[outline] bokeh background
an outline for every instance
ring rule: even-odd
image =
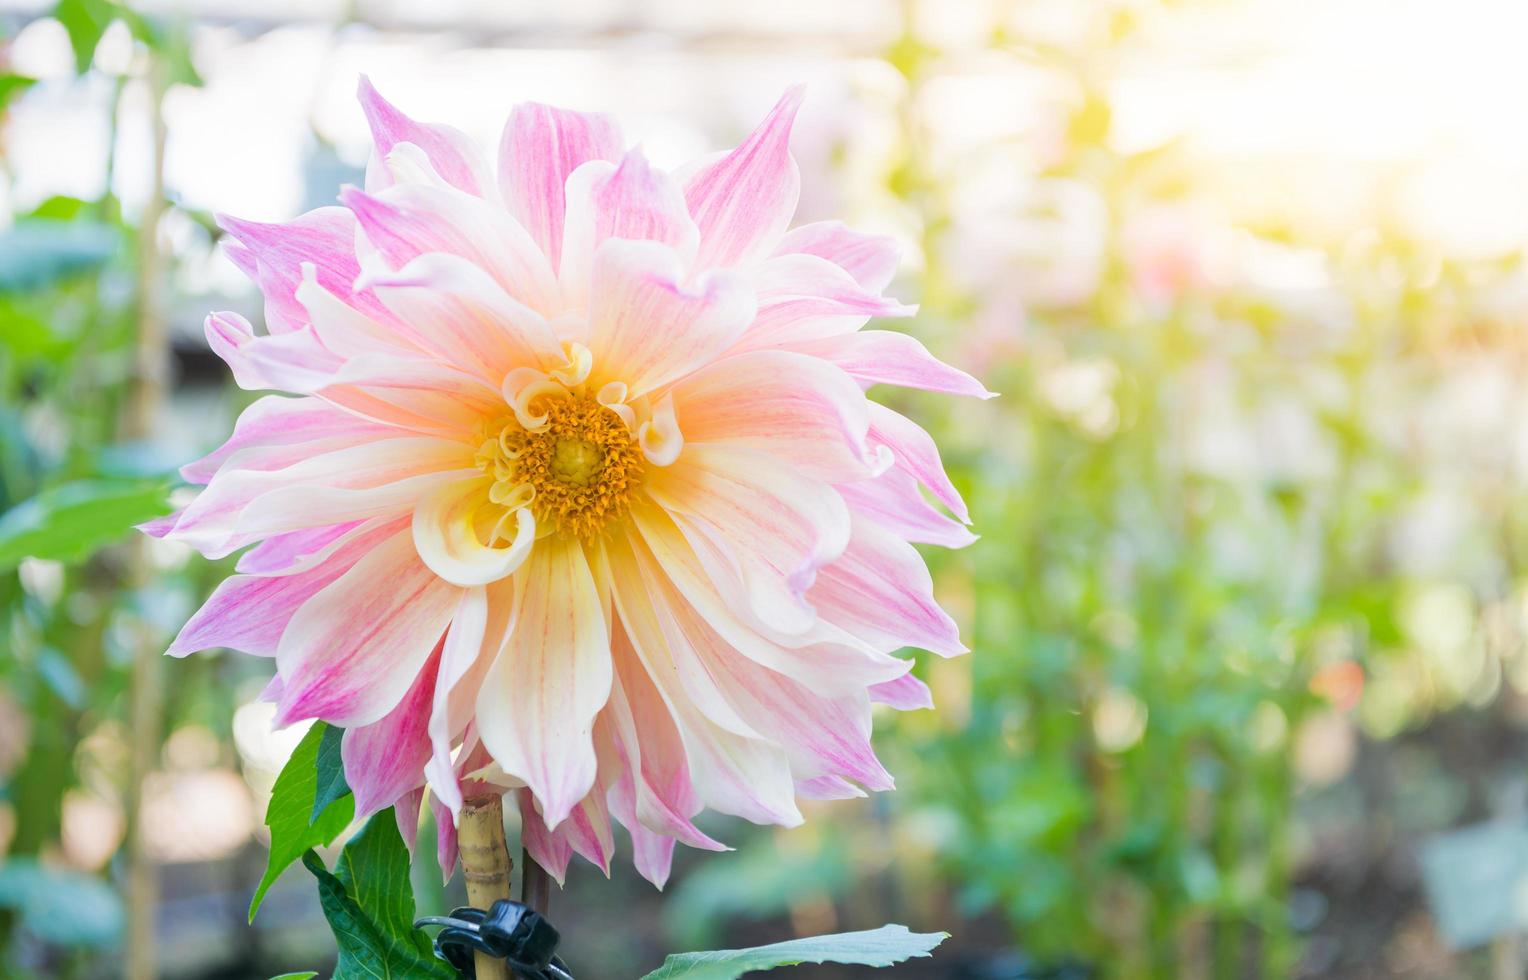
[[[1520,881],[1528,856],[1528,58],[1528,6],[1490,0],[768,0],[562,0],[558,3],[373,0],[0,0],[0,771],[0,977],[145,977],[145,950],[163,978],[253,978],[324,965],[333,948],[306,876],[290,871],[250,929],[243,914],[265,859],[261,820],[270,783],[302,732],[271,732],[264,662],[226,654],[165,663],[159,652],[226,568],[125,530],[164,507],[174,467],[215,445],[246,401],[201,339],[204,313],[227,307],[259,320],[257,296],[220,252],[213,212],[274,221],[326,203],[362,170],[368,138],[353,96],[359,72],[415,117],[454,123],[492,143],[510,104],[527,98],[617,113],[650,155],[668,166],[737,140],[791,82],[810,86],[793,144],[805,175],[800,221],[837,216],[906,243],[896,295],[923,305],[906,329],[1003,395],[986,403],[885,395],[936,433],[983,539],[967,551],[928,556],[974,654],[919,664],[939,709],[878,720],[878,743],[900,789],[868,800],[812,806],[806,827],[785,833],[717,820],[734,853],[684,856],[662,895],[619,864],[611,881],[577,863],[553,911],[581,977],[634,977],[671,950],[747,944],[891,921],[954,933],[936,957],[898,975],[949,978],[1522,977]],[[451,905],[427,856],[415,863],[421,908]]]

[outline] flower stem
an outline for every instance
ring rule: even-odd
[[[466,799],[460,815],[458,830],[458,844],[469,904],[487,911],[497,899],[511,899],[510,878],[512,866],[504,831],[502,797],[496,793]],[[510,980],[509,968],[504,961],[480,952],[475,954],[476,977],[480,980]]]
[[[523,879],[522,886],[522,902],[545,917],[549,915],[551,895],[551,879],[545,870],[530,856],[528,851],[522,850]]]

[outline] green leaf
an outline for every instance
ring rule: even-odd
[[[107,262],[117,250],[118,232],[111,226],[95,222],[38,219],[19,221],[0,235],[0,291],[35,289],[52,284],[73,275],[97,268]]]
[[[0,72],[0,108],[4,107],[14,98],[36,83],[36,79],[26,76],[9,72]]]
[[[40,309],[44,304],[36,301],[26,302],[30,297],[0,295],[0,338],[4,338],[3,346],[17,362],[24,365],[37,360],[58,360],[70,350],[71,344],[54,331]]]
[[[336,874],[330,874],[317,854],[309,850],[303,856],[304,865],[318,878],[321,905],[337,941],[339,956],[333,980],[391,980],[395,978],[433,978],[455,980],[456,971],[434,956],[429,936],[413,926],[415,906],[409,874],[410,859],[391,807],[374,815],[342,851]]]
[[[107,29],[121,14],[121,8],[110,0],[59,0],[52,14],[65,27],[74,53],[77,74],[84,74],[90,69],[96,48]]]
[[[925,957],[947,937],[947,933],[915,934],[902,925],[888,925],[875,930],[806,938],[748,949],[697,952],[669,955],[662,967],[644,976],[641,980],[734,980],[746,973],[805,963],[837,963],[884,967],[915,957]]]
[[[341,750],[344,728],[326,725],[317,751],[316,764],[316,790],[311,817],[311,821],[317,821],[320,815],[328,806],[352,792],[345,778]]]
[[[89,874],[44,866],[32,858],[15,857],[0,865],[0,908],[18,910],[23,925],[33,934],[48,943],[67,946],[104,946],[114,943],[120,935],[124,919],[120,898],[108,884]]]
[[[34,557],[67,562],[80,562],[101,547],[127,535],[134,526],[169,512],[168,482],[87,480],[68,483],[41,492],[0,515],[0,572],[16,567],[24,557]]]
[[[270,979],[272,980],[311,980],[319,975],[313,971],[306,971],[304,972],[296,972],[283,974]]]
[[[306,734],[275,782],[264,822],[271,830],[271,844],[267,868],[251,901],[248,918],[252,921],[270,887],[283,871],[312,848],[329,844],[350,824],[354,814],[353,798],[347,798],[326,809],[314,819],[313,806],[317,792],[317,754],[327,726],[316,722]]]

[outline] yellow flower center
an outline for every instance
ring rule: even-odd
[[[529,505],[539,524],[584,539],[593,538],[628,511],[643,470],[643,457],[621,417],[581,388],[538,397],[535,412],[545,414],[545,422],[532,430],[526,429],[511,414],[486,423],[476,463],[495,480],[488,495],[496,503],[511,506],[531,494]]]

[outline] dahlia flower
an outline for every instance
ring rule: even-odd
[[[442,830],[439,855],[448,873],[455,857],[451,812],[489,785],[516,795],[530,854],[560,880],[574,851],[609,872],[612,818],[630,831],[637,869],[661,887],[676,843],[722,849],[693,822],[705,807],[762,823],[799,824],[798,798],[843,798],[893,786],[870,746],[872,701],[907,710],[929,704],[928,690],[893,652],[911,646],[950,656],[964,650],[913,544],[966,545],[966,512],[924,430],[864,395],[880,383],[986,397],[985,388],[902,333],[862,329],[870,318],[908,315],[911,308],[881,295],[897,264],[893,242],[825,221],[789,229],[800,186],[787,141],[801,95],[791,90],[741,146],[672,175],[652,166],[607,117],[527,103],[510,114],[496,166],[457,129],[410,120],[362,80],[359,96],[376,144],[363,188],[283,225],[222,218],[232,259],[263,291],[265,331],[232,311],[210,316],[206,336],[243,388],[274,390],[244,411],[226,445],[182,470],[202,491],[184,510],[147,529],[217,558],[245,548],[232,575],[185,626],[169,653],[227,647],[274,659],[277,724],[319,719],[344,728],[342,759],[360,817],[394,804],[411,830],[427,787]]]

